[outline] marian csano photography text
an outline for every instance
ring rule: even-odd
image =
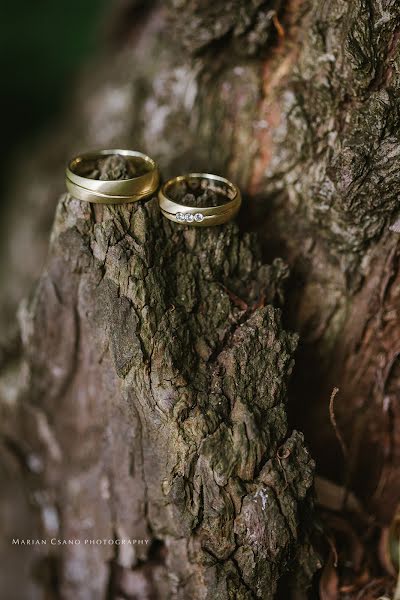
[[[150,544],[150,540],[148,539],[112,538],[82,539],[77,538],[63,539],[57,538],[41,539],[12,538],[12,544],[15,545],[25,546],[44,545],[51,545],[55,546],[66,545],[121,545],[146,545]]]

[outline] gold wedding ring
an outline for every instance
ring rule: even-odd
[[[176,177],[167,181],[161,188],[158,195],[161,212],[166,218],[177,223],[203,227],[222,224],[232,219],[237,213],[241,204],[241,194],[239,188],[227,179],[215,175],[204,173],[192,173],[187,175]],[[207,193],[213,195],[214,200],[223,200],[215,205],[207,205]],[[186,204],[184,199],[190,197],[193,205]],[[205,206],[199,205],[205,203]]]
[[[85,153],[74,158],[70,161],[66,170],[66,188],[75,199],[96,203],[110,204],[134,202],[142,199],[152,194],[157,190],[159,183],[159,171],[155,161],[143,153],[131,150],[111,149]],[[103,180],[99,178],[93,178],[93,174],[96,170],[99,161],[107,159],[109,157],[121,157],[130,168],[132,172],[138,174],[130,177]]]

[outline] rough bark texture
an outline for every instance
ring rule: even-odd
[[[55,555],[61,562],[55,592],[66,598],[101,598],[111,586],[112,593],[143,598],[274,598],[280,578],[290,570],[290,576],[307,584],[317,562],[307,540],[308,497],[314,466],[298,432],[288,436],[285,406],[287,380],[292,368],[297,336],[284,332],[278,307],[287,270],[279,259],[270,267],[261,265],[251,236],[240,237],[236,225],[209,230],[184,229],[161,218],[156,198],[142,205],[97,209],[65,197],[59,204],[46,268],[31,302],[22,306],[20,316],[23,345],[18,407],[10,407],[12,426],[4,438],[10,448],[19,448],[21,458],[31,474],[29,486],[43,518],[35,537],[80,538],[83,544],[58,550]],[[112,547],[84,545],[84,539],[119,538],[149,540],[149,544],[115,552]],[[110,582],[110,562],[115,578]],[[47,546],[40,553],[49,556]]]
[[[310,465],[299,434],[289,436],[290,456],[280,460],[275,452],[287,436],[283,404],[294,349],[292,337],[284,330],[298,330],[300,341],[289,392],[291,420],[305,433],[320,472],[342,482],[344,476],[341,452],[329,419],[328,403],[333,386],[341,388],[335,402],[336,418],[353,460],[346,463],[346,478],[378,521],[388,522],[399,499],[399,277],[398,237],[387,229],[397,214],[400,155],[399,124],[400,10],[395,0],[271,1],[172,2],[169,10],[155,2],[142,4],[113,22],[119,39],[88,73],[65,123],[31,160],[19,166],[21,186],[11,192],[6,224],[12,235],[9,249],[2,251],[2,279],[8,283],[1,317],[10,338],[15,304],[30,290],[47,248],[47,236],[66,158],[86,147],[135,146],[157,158],[165,175],[200,169],[227,174],[241,186],[247,201],[240,217],[242,228],[259,232],[264,260],[273,266],[261,268],[253,244],[231,227],[208,233],[181,232],[159,222],[153,201],[140,208],[90,213],[83,207],[65,199],[59,206],[47,271],[42,277],[34,301],[22,312],[23,352],[11,341],[4,342],[2,384],[8,448],[4,470],[16,485],[27,485],[12,456],[29,457],[33,447],[43,462],[36,482],[56,495],[48,504],[70,512],[61,523],[78,522],[79,505],[72,501],[74,479],[89,496],[100,482],[112,500],[84,500],[97,506],[94,521],[112,526],[124,521],[128,530],[159,540],[147,557],[135,556],[121,580],[156,586],[166,584],[165,571],[175,573],[191,586],[227,595],[230,583],[245,597],[274,597],[275,586],[296,546],[302,556],[294,560],[310,572],[314,558],[302,533],[308,522],[297,509],[304,505]],[[276,308],[285,270],[273,260],[279,255],[290,265],[282,327]],[[260,526],[266,488],[275,531],[280,531],[276,544]],[[247,532],[258,532],[260,544],[252,560],[264,569],[250,574]],[[81,560],[64,555],[60,581],[72,598],[77,593],[64,568]],[[90,553],[99,574],[96,585],[106,585],[106,562],[114,557]],[[124,478],[134,444],[147,449]],[[30,413],[36,425],[21,433],[19,411]],[[104,456],[122,465],[114,486],[106,481],[119,470]],[[70,444],[81,428],[84,433],[81,448]],[[100,459],[82,469],[95,447]],[[110,433],[104,436],[106,416],[110,414]],[[117,441],[120,429],[132,443]],[[134,523],[132,507],[135,502],[140,524]],[[38,452],[40,430],[47,440]],[[264,297],[266,307],[250,308]],[[243,297],[250,307],[248,311],[236,297]],[[220,509],[207,513],[211,501]],[[72,470],[66,474],[56,460]],[[69,375],[58,371],[69,364]],[[19,513],[26,515],[22,498]]]

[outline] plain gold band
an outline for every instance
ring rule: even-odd
[[[155,161],[143,153],[131,150],[112,149],[86,153],[78,156],[70,161],[66,170],[66,186],[71,195],[77,199],[95,203],[112,204],[134,202],[142,199],[154,193],[159,185],[159,171]],[[78,170],[89,161],[94,161],[100,158],[120,155],[139,163],[145,164],[148,171],[141,175],[129,179],[106,181],[88,178],[80,175]]]
[[[190,173],[190,174],[173,178],[167,181],[161,188],[158,195],[160,208],[163,216],[172,221],[181,224],[187,224],[198,227],[204,227],[222,224],[234,218],[239,210],[241,203],[241,194],[239,188],[234,184],[228,180],[222,177],[206,173]],[[182,182],[186,182],[191,179],[198,179],[207,182],[206,189],[212,189],[229,197],[229,201],[224,204],[213,207],[193,207],[177,203],[169,197],[168,192],[173,186]],[[228,188],[229,194],[227,194],[224,188]]]
[[[146,192],[141,195],[127,196],[114,196],[98,193],[81,187],[75,184],[66,178],[65,182],[68,191],[75,199],[93,203],[104,204],[118,204],[135,202],[144,199],[154,192]]]

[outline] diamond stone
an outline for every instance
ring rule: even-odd
[[[194,218],[195,221],[200,222],[204,219],[204,215],[200,213],[195,213]]]
[[[189,213],[186,213],[184,217],[187,222],[193,222],[194,218],[194,215]]]
[[[176,215],[175,214],[177,220],[181,221],[185,221],[185,215],[183,213],[177,212]]]

